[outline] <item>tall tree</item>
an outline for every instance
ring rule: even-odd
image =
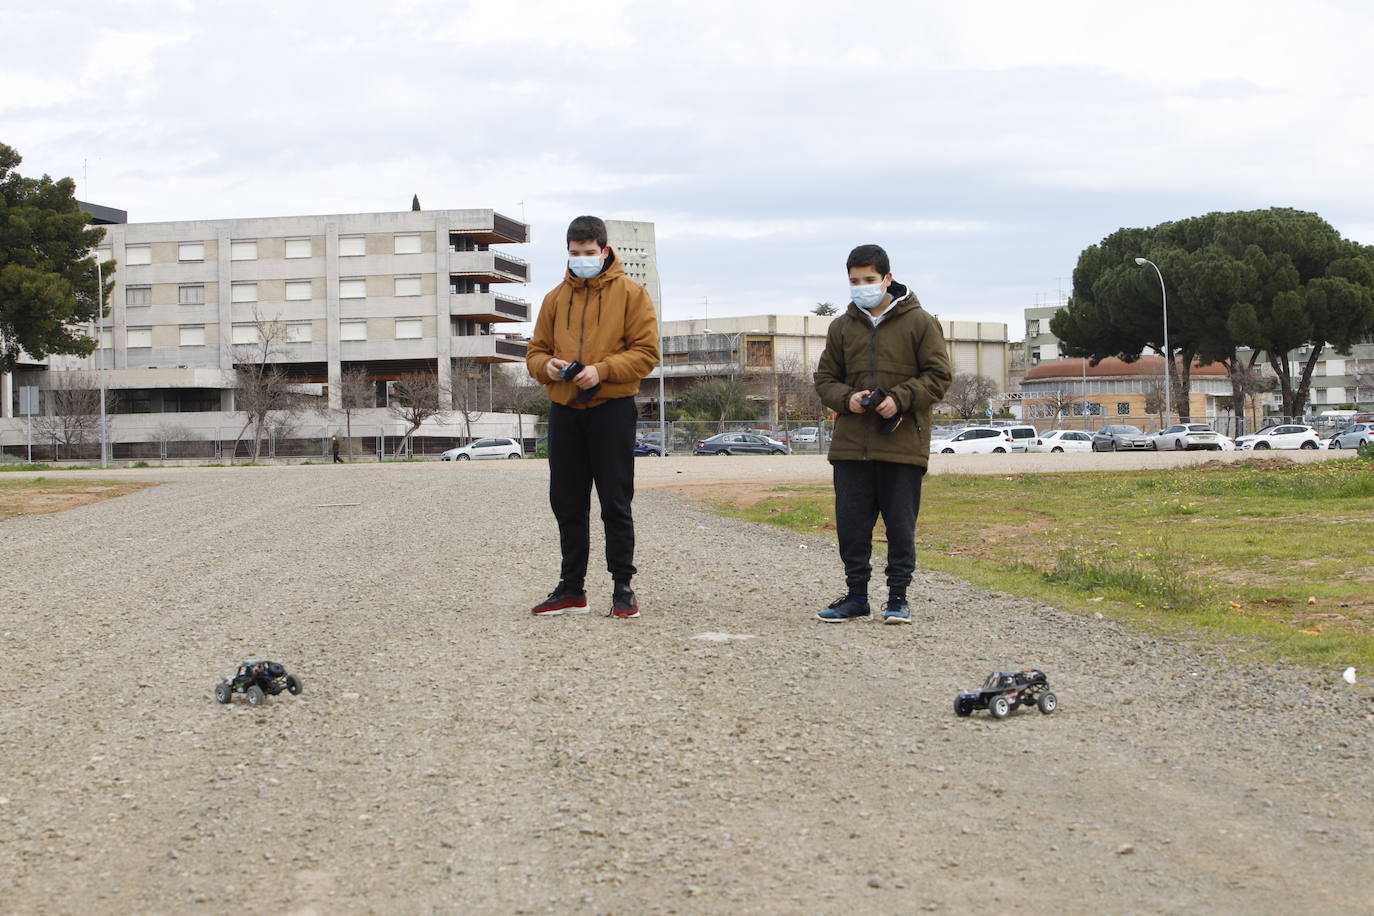
[[[0,373],[13,371],[22,350],[37,360],[52,354],[89,355],[97,343],[78,329],[98,316],[112,286],[113,260],[103,265],[106,288],[98,291],[96,261],[91,253],[106,234],[103,229],[87,227],[88,215],[81,211],[74,198],[75,184],[69,177],[55,181],[46,175],[39,179],[24,178],[14,170],[23,160],[13,148],[0,142]]]
[[[45,412],[33,418],[33,431],[39,438],[52,443],[54,459],[80,457],[101,441],[100,408],[101,393],[98,387],[82,379],[65,378],[66,373],[48,373],[54,376],[49,387],[44,390]],[[106,429],[113,410],[112,396],[106,392]]]
[[[239,436],[251,425],[253,429],[253,448],[252,459],[255,463],[260,456],[263,436],[270,428],[281,425],[281,421],[305,408],[305,399],[284,370],[284,346],[287,340],[286,324],[280,320],[264,318],[255,308],[253,325],[258,339],[254,343],[234,345],[235,378],[234,397],[236,410],[244,414],[245,422]]]
[[[818,302],[812,310],[812,313],[821,316],[832,316],[838,313],[839,309],[833,304],[829,302]]]
[[[491,377],[487,364],[472,358],[454,359],[451,381],[451,404],[464,420],[466,439],[472,440],[472,423],[480,419],[485,412],[484,407],[493,407],[494,395],[490,389]]]
[[[376,407],[376,386],[365,370],[359,369],[343,370],[340,381],[340,412],[345,415],[346,429],[345,450],[352,456],[351,421],[352,414],[360,410]]]
[[[964,419],[970,419],[974,414],[987,410],[991,400],[997,393],[997,386],[994,380],[986,376],[969,373],[961,373],[954,375],[943,401]]]
[[[414,194],[412,202],[412,211],[420,211],[421,209],[420,203],[418,198],[418,194]]]
[[[681,395],[679,419],[716,422],[718,433],[723,431],[726,420],[748,420],[757,418],[757,411],[747,398],[747,385],[738,375],[700,379]]]

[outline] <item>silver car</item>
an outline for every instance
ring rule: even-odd
[[[1209,426],[1202,424],[1175,424],[1155,433],[1152,437],[1156,450],[1223,450],[1218,433]]]
[[[1333,449],[1356,448],[1374,441],[1374,424],[1356,423],[1348,427],[1332,437],[1329,444],[1329,448]]]

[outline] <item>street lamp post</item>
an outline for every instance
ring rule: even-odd
[[[103,326],[105,298],[103,288],[103,273],[97,252],[96,263],[99,308],[97,320],[97,339],[99,390],[100,405],[99,410],[101,442],[101,468],[108,467],[109,453],[108,427],[106,413],[106,395],[105,358],[103,342]]]
[[[1168,425],[1171,412],[1171,370],[1172,357],[1168,341],[1167,302],[1167,296],[1161,272],[1155,263],[1144,257],[1137,257],[1134,262],[1139,266],[1149,265],[1154,268],[1160,283],[1163,321],[1163,344],[1165,360],[1165,398],[1164,425]]]

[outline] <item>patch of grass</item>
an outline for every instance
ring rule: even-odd
[[[0,472],[17,471],[57,471],[88,470],[95,468],[89,465],[51,465],[43,463],[19,463],[17,464],[0,464]]]
[[[1237,651],[1314,665],[1374,667],[1374,552],[1367,547],[1374,516],[1374,460],[1352,458],[1300,465],[1266,459],[1255,463],[1134,472],[1011,475],[1007,477],[937,475],[925,479],[918,535],[919,561],[924,568],[955,574],[986,587],[1042,599],[1072,610],[1101,611],[1146,627],[1239,640]],[[730,515],[816,534],[833,529],[833,495],[828,486],[764,489],[721,508]]]

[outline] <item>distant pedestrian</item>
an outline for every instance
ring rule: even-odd
[[[340,444],[337,437],[332,437],[332,449],[333,463],[343,463],[340,454]]]
[[[544,297],[528,349],[527,366],[532,378],[544,384],[551,403],[548,433],[550,503],[560,531],[561,579],[549,596],[531,609],[536,617],[588,612],[584,582],[589,558],[591,490],[595,484],[604,525],[607,567],[613,579],[611,616],[625,620],[641,615],[631,583],[633,574],[634,533],[631,504],[634,493],[634,445],[638,413],[635,401],[642,380],[659,362],[655,307],[645,288],[628,277],[615,251],[608,244],[606,224],[596,216],[574,218],[567,231],[568,267],[563,281]],[[564,378],[565,369],[584,366],[573,378]]]
[[[888,547],[886,570],[888,597],[884,610],[885,624],[911,623],[907,593],[915,568],[915,526],[919,509],[922,480],[929,460],[931,408],[941,400],[951,381],[951,364],[939,321],[923,309],[914,293],[893,278],[887,253],[878,245],[862,245],[850,252],[847,262],[852,301],[845,313],[833,319],[815,377],[815,387],[823,403],[838,414],[828,455],[833,471],[837,535],[847,586],[846,594],[816,615],[821,621],[871,620],[868,595],[873,529],[880,514],[886,527]],[[873,404],[874,393],[884,395]]]

